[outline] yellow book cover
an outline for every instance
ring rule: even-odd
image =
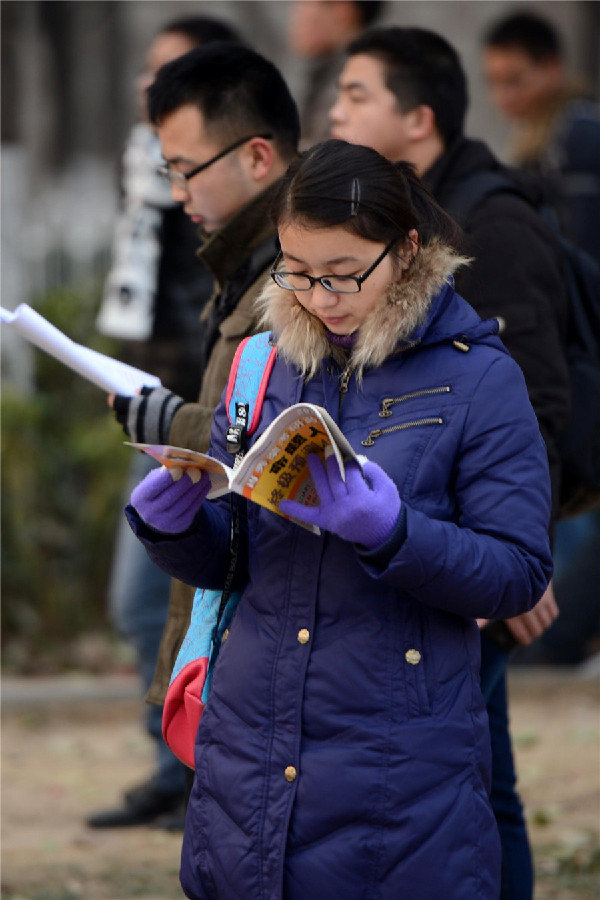
[[[299,403],[283,411],[270,425],[244,456],[236,467],[229,467],[209,455],[188,449],[164,445],[153,445],[127,442],[129,446],[142,450],[168,468],[196,468],[207,472],[211,481],[211,488],[207,496],[212,499],[233,491],[258,504],[280,515],[279,502],[284,499],[291,499],[308,506],[318,505],[318,497],[306,462],[309,454],[315,453],[324,461],[333,454],[336,458],[343,478],[345,461],[352,460],[361,461],[339,428],[324,408],[311,404]]]

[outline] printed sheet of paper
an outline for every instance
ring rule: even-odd
[[[74,342],[24,302],[13,312],[0,306],[0,321],[25,338],[106,392],[131,396],[144,386],[153,387],[161,386],[160,379],[150,374]]]

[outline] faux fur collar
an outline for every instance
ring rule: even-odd
[[[360,380],[365,368],[378,366],[404,342],[409,342],[414,330],[425,322],[431,302],[456,270],[470,261],[440,242],[434,242],[420,249],[409,269],[405,271],[401,280],[390,285],[379,306],[374,309],[360,328],[358,339],[346,359],[348,369],[355,370]],[[293,292],[281,289],[271,280],[257,301],[262,327],[272,331],[279,350],[287,362],[297,366],[307,379],[316,374],[324,358],[339,355],[341,351],[328,342],[323,324],[300,305]]]

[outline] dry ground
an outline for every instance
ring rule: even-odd
[[[22,698],[16,704],[10,681],[5,681],[3,696],[2,766],[2,900],[177,900],[183,896],[178,883],[180,836],[146,828],[100,832],[87,829],[82,821],[89,812],[118,801],[121,789],[142,780],[151,769],[150,748],[140,728],[140,705],[131,698],[131,689],[111,698],[36,703]],[[515,670],[511,676],[511,711],[522,795],[527,805],[536,860],[537,882],[536,900],[591,900],[600,896],[600,754],[599,681],[567,673]]]

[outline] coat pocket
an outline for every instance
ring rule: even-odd
[[[428,676],[428,672],[432,664],[429,645],[426,634],[425,624],[415,610],[408,609],[401,640],[399,644],[399,664],[402,670],[406,701],[406,709],[409,717],[431,715],[431,690]]]

